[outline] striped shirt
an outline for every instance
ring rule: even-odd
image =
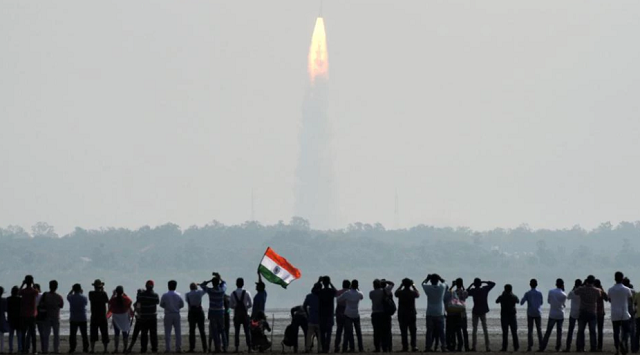
[[[143,292],[138,294],[136,301],[140,307],[140,319],[155,319],[157,316],[157,306],[159,303],[159,296],[152,290],[146,290]]]
[[[224,313],[225,308],[224,305],[224,299],[227,287],[226,286],[226,282],[222,281],[217,287],[208,288],[205,282],[199,286],[208,294],[209,298],[209,313]]]

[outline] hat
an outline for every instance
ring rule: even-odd
[[[153,280],[148,280],[145,285],[149,285],[153,286],[155,285]]]
[[[102,286],[106,285],[99,279],[96,279],[92,285],[93,286]]]

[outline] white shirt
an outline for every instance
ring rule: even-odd
[[[550,305],[549,318],[552,319],[564,319],[564,313],[565,303],[567,296],[562,289],[558,288],[548,291],[548,304]]]
[[[185,295],[185,299],[190,307],[201,307],[202,299],[205,293],[203,290],[199,290],[197,289],[189,292]]]
[[[251,296],[249,292],[241,288],[237,289],[231,293],[229,302],[229,306],[231,309],[235,309],[237,304],[236,303],[236,298],[235,293],[237,295],[237,299],[244,303],[245,306],[248,314],[251,314],[250,310],[252,306],[252,300]],[[244,300],[240,299],[242,298],[242,294],[243,290],[245,293]]]
[[[364,299],[363,293],[357,290],[351,289],[338,297],[337,301],[339,302],[346,301],[346,306],[344,314],[349,318],[354,319],[359,317],[358,307],[360,300]]]
[[[571,291],[570,291],[567,297],[571,302],[570,317],[575,319],[579,319],[580,309],[580,298],[577,294],[576,296],[573,290]]]
[[[164,309],[164,314],[180,314],[180,309],[184,307],[184,302],[181,296],[178,292],[173,291],[169,291],[162,295],[160,302],[160,307]]]
[[[620,283],[615,285],[609,289],[608,294],[610,300],[611,306],[611,321],[622,321],[629,320],[631,317],[628,310],[628,305],[629,299],[632,295],[631,289],[627,287]]]

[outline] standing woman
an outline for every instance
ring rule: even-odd
[[[132,312],[131,308],[132,304],[132,300],[125,294],[122,286],[117,286],[109,302],[109,311],[112,315],[112,319],[114,331],[114,341],[115,349],[114,353],[119,353],[119,339],[120,333],[122,333],[123,343],[123,351],[126,352],[128,347],[129,334],[131,329],[131,320]]]

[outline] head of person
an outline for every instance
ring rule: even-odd
[[[512,293],[512,285],[510,284],[506,284],[504,287],[504,292],[505,294],[509,294]]]
[[[596,276],[590,275],[585,279],[584,283],[585,285],[592,286],[594,285],[596,280],[595,277]]]
[[[530,282],[530,286],[533,290],[534,289],[538,286],[538,283],[536,279],[531,279]]]
[[[11,290],[11,296],[17,297],[19,294],[20,288],[17,286],[13,286]]]
[[[4,289],[1,285],[0,288],[0,298],[4,293]]]
[[[440,276],[437,274],[432,274],[430,280],[430,281],[432,285],[437,285],[440,280]]]
[[[266,287],[265,283],[260,281],[258,282],[256,282],[256,291],[261,292],[265,291]]]
[[[103,289],[104,285],[104,284],[100,279],[96,279],[92,285],[96,291],[99,291]]]
[[[145,290],[143,289],[138,289],[137,291],[137,295],[139,295],[143,293],[144,293]]]
[[[153,280],[148,280],[145,285],[146,290],[151,291],[154,289],[155,284]]]
[[[633,285],[630,283],[630,279],[628,277],[624,277],[622,284],[627,287],[633,289]]]
[[[455,281],[455,283],[456,287],[461,288],[465,287],[464,286],[463,279],[461,278],[457,278]]]
[[[244,279],[242,278],[237,278],[236,283],[237,288],[243,288],[244,286]]]
[[[599,279],[595,279],[593,283],[593,285],[597,288],[602,288],[602,285],[600,280]]]
[[[564,290],[564,283],[563,279],[559,278],[556,281],[556,287],[560,289]]]
[[[193,291],[197,290],[197,284],[194,282],[192,282],[189,287],[191,291]]]
[[[211,281],[213,286],[216,287],[220,285],[220,278],[219,278],[216,276],[214,276]]]
[[[331,280],[329,276],[325,276],[322,278],[322,282],[323,286],[327,287],[331,284]]]
[[[49,283],[49,288],[50,292],[53,292],[57,291],[58,287],[58,282],[55,280],[51,280]]]
[[[33,283],[33,288],[37,290],[40,294],[41,290],[41,288],[40,284],[35,283],[34,285]]]
[[[322,288],[322,284],[320,282],[316,282],[313,286],[311,291],[313,292],[311,293],[314,293],[321,289]]]
[[[125,293],[124,292],[123,286],[120,286],[120,285],[116,287],[115,291],[116,295],[120,297],[121,296]]]
[[[574,289],[577,288],[581,287],[583,284],[582,280],[580,279],[576,279],[574,282]]]
[[[387,288],[388,284],[386,279],[382,279],[381,278],[380,283],[381,288]]]
[[[351,286],[351,282],[348,280],[343,280],[342,284],[342,288],[345,289],[349,289]]]
[[[407,278],[406,278],[402,280],[402,286],[406,288],[408,288],[412,286],[413,285],[413,281],[411,279]]]
[[[172,280],[168,282],[168,289],[171,291],[175,291],[177,288],[177,281],[173,280]]]
[[[379,279],[375,279],[373,282],[373,286],[374,290],[382,288],[381,287],[381,281]]]
[[[72,288],[73,293],[80,294],[83,292],[81,285],[78,283],[77,283],[73,285]]]
[[[360,289],[359,288],[359,281],[356,279],[355,279],[351,281],[351,289],[356,290]]]
[[[34,283],[34,279],[32,275],[26,275],[24,281],[24,283],[28,286],[32,286]]]
[[[615,283],[616,282],[618,284],[622,283],[624,279],[624,274],[622,272],[618,271],[614,274]]]
[[[481,279],[479,278],[475,278],[473,284],[476,287],[480,287],[482,283]]]

